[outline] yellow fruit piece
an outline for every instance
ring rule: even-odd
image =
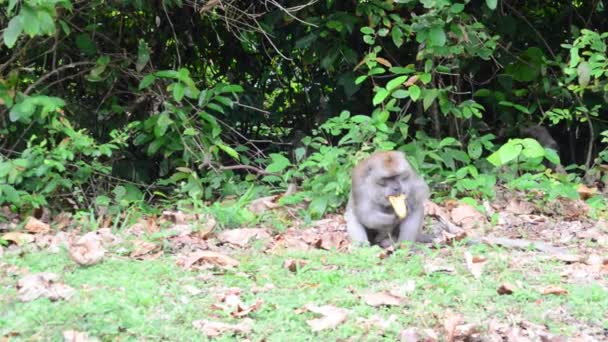
[[[407,215],[406,195],[405,194],[401,194],[397,196],[389,196],[388,198],[396,214],[400,219],[404,219]]]

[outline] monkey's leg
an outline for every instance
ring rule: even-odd
[[[347,226],[347,231],[351,240],[354,245],[369,245],[368,235],[366,229],[360,222],[356,216],[352,207],[349,202],[346,209],[345,218]]]
[[[411,210],[407,217],[400,223],[399,228],[399,235],[398,242],[405,241],[416,242],[419,233],[422,227],[423,222],[424,218],[424,206],[420,205],[415,208]]]

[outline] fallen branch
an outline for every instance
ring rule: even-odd
[[[469,244],[478,244],[482,243],[493,246],[497,246],[496,245],[508,248],[519,249],[523,250],[532,248],[542,252],[554,254],[569,254],[568,249],[551,245],[543,242],[537,241],[533,241],[521,239],[499,238],[493,238],[486,237],[482,238],[470,238],[468,241]]]

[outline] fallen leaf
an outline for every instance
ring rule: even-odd
[[[507,205],[505,209],[505,210],[514,214],[520,215],[525,214],[530,214],[535,210],[535,206],[531,203],[527,201],[523,201],[518,199],[511,199]]]
[[[446,338],[448,342],[450,342],[454,341],[454,339],[456,332],[456,327],[459,325],[463,318],[461,314],[455,314],[450,311],[446,312],[446,317],[444,321],[444,328],[446,332],[447,337]]]
[[[256,228],[244,228],[240,229],[235,229],[225,230],[221,232],[217,236],[220,241],[229,243],[233,245],[241,247],[245,247],[251,240],[262,239],[270,239],[270,234],[266,229]]]
[[[195,264],[201,264],[209,266],[214,266],[218,267],[229,268],[234,267],[239,265],[238,261],[230,257],[220,253],[212,251],[205,251],[199,250],[191,253],[184,259],[177,262],[185,268],[191,268]]]
[[[130,253],[130,257],[133,258],[143,260],[152,260],[158,258],[162,253],[161,246],[154,243],[142,240],[135,240],[134,243],[134,250]]]
[[[547,295],[551,294],[556,295],[564,295],[568,294],[568,291],[566,289],[556,286],[551,286],[548,286],[542,289],[541,292],[543,295]]]
[[[480,278],[483,271],[483,267],[484,267],[487,260],[485,257],[474,256],[468,251],[464,252],[467,268],[469,271],[474,277],[474,278],[478,279]]]
[[[21,301],[26,302],[32,301],[41,297],[50,299],[52,302],[61,299],[69,299],[75,292],[73,288],[62,283],[58,282],[59,277],[57,274],[48,272],[39,272],[41,273],[30,274],[25,276],[18,281],[16,286],[18,290],[18,296]]]
[[[162,212],[161,219],[171,222],[175,224],[186,224],[186,216],[183,212],[179,211],[174,211],[166,210]]]
[[[296,272],[303,267],[308,264],[308,260],[298,259],[288,259],[284,261],[283,266],[285,268],[292,272]]]
[[[401,305],[403,301],[403,297],[394,294],[387,291],[383,291],[377,293],[367,294],[363,296],[364,301],[369,305],[376,307],[385,305],[386,306],[392,306],[390,305],[396,306]]]
[[[33,235],[21,232],[15,231],[12,232],[9,232],[2,235],[2,240],[12,242],[18,246],[20,246],[31,243],[36,239]]]
[[[275,286],[273,284],[269,283],[268,283],[261,287],[257,286],[254,286],[249,290],[254,294],[271,291],[271,290],[275,289]]]
[[[245,305],[241,303],[241,304],[236,306],[236,310],[235,310],[230,314],[234,317],[243,317],[247,315],[251,312],[253,311],[257,311],[261,307],[264,302],[262,299],[256,299],[256,300],[252,305],[248,306]]]
[[[461,227],[466,230],[477,228],[481,225],[486,222],[485,216],[481,213],[474,207],[468,204],[461,203],[456,207],[452,210],[450,214],[453,222]]]
[[[575,263],[580,262],[584,259],[581,255],[571,254],[558,253],[556,254],[552,254],[546,257],[548,259],[559,261],[567,263]]]
[[[100,235],[87,233],[83,236],[75,243],[69,247],[69,254],[72,259],[73,260],[80,265],[87,266],[95,264],[101,261],[105,254],[105,250],[102,244],[102,238]]]
[[[308,304],[304,306],[305,310],[322,315],[322,317],[317,319],[307,320],[307,324],[311,327],[314,332],[323,330],[328,329],[332,329],[336,327],[347,319],[348,315],[348,310],[330,305],[317,306],[312,304]]]
[[[591,188],[584,184],[579,184],[577,191],[581,200],[586,200],[595,195],[598,193],[598,189],[595,187]]]
[[[348,245],[348,237],[342,232],[326,232],[321,235],[316,243],[314,244],[316,248],[319,248],[327,250],[341,250],[344,246]]]
[[[269,209],[273,209],[279,207],[278,200],[280,199],[280,195],[269,196],[255,199],[247,206],[248,210],[257,215],[259,215],[265,212]]]
[[[379,315],[373,315],[369,318],[360,318],[362,317],[357,318],[357,321],[362,328],[366,331],[370,330],[374,327],[380,330],[379,334],[382,334],[384,330],[388,329],[391,325],[397,321],[397,316],[393,314],[387,319]]]
[[[417,332],[415,328],[410,327],[403,330],[399,333],[399,341],[402,342],[418,342],[419,340]]]
[[[27,222],[25,225],[25,230],[26,230],[31,233],[46,233],[50,231],[50,226],[47,224],[33,217],[29,217]]]
[[[240,323],[236,324],[229,324],[225,323],[206,320],[197,320],[192,322],[194,328],[199,330],[203,332],[206,336],[211,337],[216,337],[222,335],[226,333],[237,334],[248,334],[252,331],[253,320],[248,318],[244,318]]]
[[[509,295],[513,293],[515,289],[515,288],[511,283],[505,282],[506,283],[502,283],[497,290],[497,293],[501,295]]]
[[[96,338],[92,338],[88,336],[88,334],[89,333],[72,330],[67,330],[62,332],[63,338],[63,342],[89,342],[100,341]]]

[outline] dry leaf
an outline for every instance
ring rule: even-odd
[[[275,286],[273,284],[269,283],[268,283],[261,287],[257,286],[254,286],[249,290],[254,294],[271,291],[271,290],[275,289]]]
[[[555,260],[567,263],[575,263],[580,262],[584,259],[581,255],[573,254],[565,254],[560,253],[556,254],[553,254],[546,257],[548,259]]]
[[[415,84],[418,80],[418,76],[416,75],[409,77],[407,81],[403,84],[407,87],[409,87]]]
[[[225,230],[221,232],[217,236],[220,241],[229,243],[233,245],[241,247],[245,247],[251,240],[262,239],[270,239],[270,234],[266,229],[252,228],[245,228],[241,229],[235,229]]]
[[[591,188],[584,184],[579,184],[577,191],[579,195],[581,200],[586,200],[595,195],[598,193],[598,189],[595,187]]]
[[[453,222],[460,226],[466,230],[477,228],[486,221],[485,216],[479,212],[476,208],[468,204],[460,204],[453,209],[450,214]]]
[[[382,334],[384,330],[388,329],[393,323],[397,321],[397,316],[393,314],[386,319],[379,315],[374,315],[367,319],[358,317],[357,321],[362,328],[366,331],[372,330],[370,329],[374,327],[380,330],[379,334]]]
[[[379,63],[391,69],[392,65],[387,59],[380,57],[376,57],[375,60]]]
[[[395,295],[396,294],[386,291],[371,294],[367,294],[363,296],[364,301],[369,305],[376,307],[385,305],[388,306],[394,305],[395,306],[401,305],[403,301],[403,297]]]
[[[72,330],[67,330],[62,332],[63,338],[63,342],[89,342],[100,341],[96,338],[92,338],[88,336],[88,334],[89,333]]]
[[[211,337],[216,337],[226,333],[239,334],[249,334],[252,328],[253,320],[246,318],[237,324],[229,324],[221,322],[217,322],[206,320],[197,320],[192,322],[193,327],[203,332],[206,336]]]
[[[565,289],[557,286],[553,286],[551,285],[542,289],[541,292],[544,295],[552,294],[555,295],[564,295],[568,294],[568,291]]]
[[[50,272],[42,272],[24,276],[17,283],[18,294],[20,301],[27,302],[43,297],[55,301],[61,299],[69,299],[75,292],[73,288],[62,283],[58,282],[58,275]]]
[[[505,210],[514,214],[520,215],[525,214],[531,214],[535,209],[534,205],[531,203],[527,201],[523,201],[518,199],[511,199],[507,205],[505,209]]]
[[[348,310],[330,305],[317,306],[312,304],[308,304],[304,306],[305,310],[324,316],[318,319],[307,320],[307,324],[312,328],[312,331],[318,331],[326,329],[332,329],[336,327],[347,319],[348,315]]]
[[[36,239],[33,235],[21,232],[15,231],[11,232],[9,232],[2,235],[2,240],[12,242],[18,246],[21,246],[32,242]]]
[[[238,261],[230,257],[220,253],[212,251],[204,251],[200,250],[190,253],[185,259],[177,261],[179,262],[177,263],[186,268],[191,268],[195,264],[200,264],[219,267],[228,268],[234,267],[239,265]]]
[[[450,342],[454,341],[454,337],[456,336],[456,327],[459,325],[463,318],[461,314],[455,314],[448,310],[446,319],[444,321],[444,328],[446,332],[446,338],[448,342]]]
[[[315,247],[327,250],[341,250],[344,246],[348,245],[348,238],[344,232],[326,232],[321,235],[318,240],[315,244]]]
[[[468,251],[464,252],[467,268],[469,271],[474,277],[474,278],[479,279],[482,273],[484,267],[487,260],[485,257],[474,256]]]
[[[143,260],[150,260],[158,258],[162,254],[162,250],[160,250],[160,246],[151,242],[140,240],[136,240],[134,243],[135,249],[130,253],[130,257],[133,258]]]
[[[279,195],[272,195],[274,196],[269,196],[256,199],[251,202],[248,206],[248,210],[257,215],[259,215],[265,212],[269,209],[273,209],[279,207],[278,201],[281,196]]]
[[[105,250],[102,245],[102,238],[100,235],[87,233],[83,236],[75,243],[69,247],[69,254],[72,259],[73,260],[80,265],[87,266],[95,264],[101,261],[105,254]]]
[[[501,295],[509,295],[513,293],[515,289],[515,287],[510,283],[506,282],[502,284],[501,284],[497,290],[497,293]]]
[[[402,342],[418,342],[419,340],[417,332],[415,328],[410,327],[401,331],[399,334],[399,341]]]
[[[47,224],[33,217],[29,217],[27,222],[25,225],[25,230],[26,230],[31,233],[46,233],[50,231],[50,226]]]
[[[292,272],[296,272],[300,269],[304,267],[308,262],[307,260],[299,259],[288,259],[283,263],[283,267],[286,268]]]

